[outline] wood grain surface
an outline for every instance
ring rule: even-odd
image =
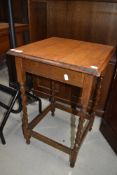
[[[25,58],[28,54],[28,59],[33,59],[36,61],[40,61],[49,64],[54,64],[54,65],[82,72],[90,74],[97,76],[100,76],[111,57],[114,51],[114,47],[106,45],[88,42],[76,40],[62,38],[56,37],[52,37],[47,39],[46,39],[33,43],[23,46],[17,48],[17,50],[21,50],[22,52],[20,53],[12,51],[9,51],[8,53],[15,56],[23,57]]]

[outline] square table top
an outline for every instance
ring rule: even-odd
[[[41,62],[43,63],[61,67],[73,70],[90,74],[96,76],[100,76],[101,74],[104,70],[112,56],[114,52],[115,48],[112,46],[101,44],[76,40],[64,38],[55,37],[51,37],[46,39],[29,44],[22,46],[12,50],[10,50],[6,53],[13,55],[17,57],[21,57],[24,59],[28,59]]]

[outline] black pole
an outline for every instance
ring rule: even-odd
[[[12,6],[13,8],[12,4],[12,0],[8,0],[7,3],[8,1],[8,16],[9,30],[9,34],[10,48],[15,48],[17,44],[16,43],[16,37],[14,24],[13,15],[13,10]]]
[[[13,49],[11,48],[16,48],[17,45],[16,40],[16,35],[14,22],[13,17],[13,3],[12,5],[13,0],[7,0],[7,15],[8,19],[9,31],[9,40],[10,48]],[[13,56],[6,56],[8,57],[6,62],[7,62],[9,77],[10,86],[11,86],[16,88],[17,80],[16,73],[15,60]]]

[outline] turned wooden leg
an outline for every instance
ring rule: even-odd
[[[75,147],[74,146],[75,134],[75,124],[76,120],[75,115],[71,114],[71,140],[70,138],[71,142],[71,148]]]
[[[91,118],[89,131],[93,130],[92,129],[92,128],[94,121],[96,113],[95,115],[95,113],[97,106],[98,103],[100,98],[101,92],[100,94],[101,90],[101,86],[103,78],[104,77],[101,77],[97,78],[97,80],[94,92],[92,101],[92,105],[89,113],[90,113]]]
[[[75,166],[75,164],[78,152],[80,148],[81,139],[82,135],[83,126],[84,120],[84,115],[83,111],[82,111],[80,116],[78,125],[77,130],[75,141],[74,146],[71,152],[70,159],[70,166],[73,167]]]
[[[70,166],[73,167],[74,167],[76,161],[77,155],[81,145],[83,137],[83,124],[86,116],[85,116],[87,113],[88,104],[90,99],[92,87],[93,85],[93,80],[94,80],[92,76],[88,75],[85,75],[83,83],[83,86],[81,98],[81,103],[82,107],[79,115],[79,122],[78,124],[76,136],[74,146],[71,152],[70,159]]]
[[[26,139],[26,143],[28,144],[30,143],[30,139],[31,135],[30,130],[28,126],[28,119],[27,108],[27,104],[26,89],[25,87],[26,83],[26,73],[24,68],[23,67],[22,58],[16,57],[15,59],[16,63],[17,75],[18,81],[20,85],[21,96],[22,102],[23,117],[22,118],[22,127],[24,138]]]
[[[55,84],[53,80],[52,83],[52,89],[51,87],[52,91],[51,104],[51,115],[54,116],[55,114],[55,96],[54,98],[55,92]]]
[[[27,107],[27,99],[25,91],[25,87],[24,84],[21,84],[20,88],[21,92],[22,104],[23,115],[22,120],[22,127],[24,138],[26,139],[26,143],[29,144],[30,142],[30,138],[31,136],[30,131],[28,127],[28,122]]]
[[[93,130],[92,129],[95,117],[95,113],[92,113],[91,115],[90,124],[89,131]]]

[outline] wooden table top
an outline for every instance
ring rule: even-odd
[[[55,37],[50,38],[46,39],[36,42],[26,45],[17,48],[16,47],[16,51],[12,51],[10,50],[9,49],[8,54],[24,58],[26,58],[30,59],[44,63],[69,69],[77,71],[86,73],[97,76],[100,76],[102,72],[103,72],[114,52],[114,48],[113,46],[105,45],[94,43],[76,40],[61,38]],[[17,50],[20,51],[22,52],[17,52]]]

